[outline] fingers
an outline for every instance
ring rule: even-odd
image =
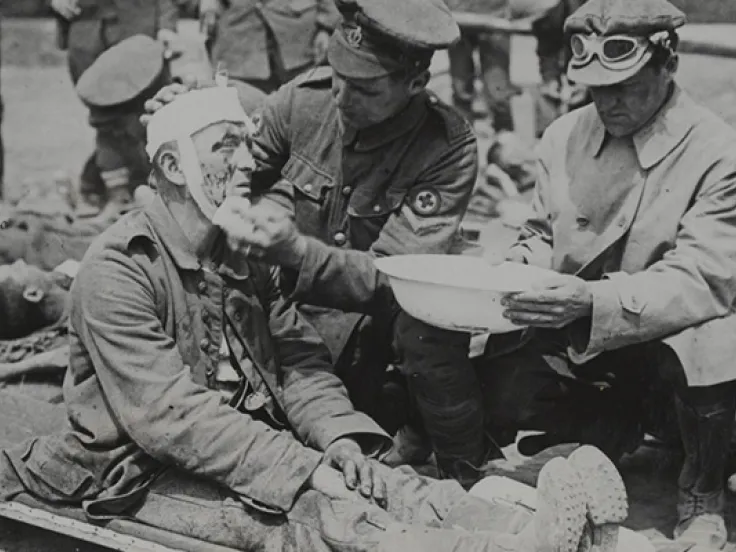
[[[511,311],[506,310],[504,317],[508,319],[513,323],[520,326],[527,326],[553,328],[560,328],[567,324],[567,319],[559,315],[535,312]]]
[[[368,459],[365,459],[360,467],[360,493],[365,497],[370,498],[373,494],[374,489],[373,486],[373,474],[374,472],[372,464]]]
[[[350,459],[345,461],[342,467],[342,470],[346,486],[351,490],[355,490],[358,486],[359,478],[359,474],[357,466],[354,460]]]
[[[508,311],[513,312],[546,314],[553,315],[562,315],[566,310],[565,305],[559,302],[525,301],[508,300],[502,301],[502,305],[506,306]]]

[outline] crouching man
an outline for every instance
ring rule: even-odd
[[[736,405],[734,358],[736,279],[736,134],[724,122],[696,104],[675,84],[677,29],[686,17],[666,0],[646,0],[635,4],[614,0],[590,0],[564,23],[573,54],[567,70],[571,80],[589,86],[594,104],[553,122],[542,139],[533,217],[523,227],[518,242],[510,249],[508,260],[554,268],[560,275],[538,289],[508,298],[506,316],[517,324],[534,327],[525,346],[511,354],[498,355],[498,341],[492,340],[481,370],[489,416],[496,424],[547,431],[548,435],[520,444],[530,452],[565,439],[596,444],[615,457],[635,449],[647,430],[683,443],[685,460],[679,479],[678,521],[674,534],[681,543],[724,548],[727,536],[723,515],[723,477]],[[659,414],[673,412],[670,424]]]
[[[25,491],[48,501],[82,505],[88,517],[103,519],[123,515],[169,531],[242,550],[391,550],[544,551],[574,552],[618,534],[617,525],[626,514],[625,491],[614,467],[593,447],[568,459],[553,459],[540,473],[537,513],[499,511],[493,503],[468,496],[455,481],[436,482],[382,466],[365,456],[389,446],[391,441],[366,415],[355,412],[340,381],[328,371],[328,352],[313,329],[282,301],[272,269],[233,253],[213,220],[226,195],[247,191],[252,164],[248,119],[233,89],[220,87],[186,93],[158,112],[149,123],[147,151],[152,160],[158,198],[147,208],[128,214],[102,234],[87,253],[71,290],[71,357],[63,392],[69,421],[66,433],[40,438],[0,454],[0,496],[7,499]],[[480,532],[451,529],[469,518],[484,520]],[[614,477],[613,488],[602,484]]]

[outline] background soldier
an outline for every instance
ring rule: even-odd
[[[339,17],[333,0],[269,0],[257,2],[253,0],[200,0],[200,17],[202,29],[208,36],[208,49],[211,53],[213,65],[222,64],[227,70],[230,77],[247,82],[267,93],[274,91],[280,86],[308,68],[324,62],[330,35],[334,29]]]
[[[176,32],[178,9],[174,0],[52,0],[51,5],[59,20],[59,45],[68,50],[68,63],[72,81],[75,85],[82,75],[105,50],[134,35],[142,34],[158,40],[173,54],[179,51],[179,44]],[[127,149],[131,144],[128,119],[102,112],[97,106],[90,105],[90,123],[96,130],[95,151],[84,167],[80,190],[83,196],[105,196],[117,206],[123,206],[130,201],[130,185],[133,175],[143,170],[133,162]]]

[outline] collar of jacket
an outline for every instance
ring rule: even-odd
[[[151,228],[176,265],[181,270],[200,270],[202,264],[194,253],[192,245],[170,213],[161,197],[157,196],[144,210]],[[217,238],[213,258],[219,266],[217,272],[220,274],[236,280],[245,280],[250,273],[246,256],[232,254],[226,245],[225,240]],[[139,227],[131,232],[127,240],[128,245],[136,237],[154,238],[144,227]]]
[[[678,85],[674,85],[674,89],[672,95],[652,121],[633,135],[633,140],[639,162],[643,170],[648,170],[658,163],[680,144],[695,125],[692,106],[693,102],[689,97]],[[606,135],[605,127],[596,110],[592,109],[590,142],[594,156],[598,156],[604,147]]]
[[[356,151],[369,151],[385,145],[406,134],[422,122],[427,111],[428,93],[425,91],[414,96],[406,107],[398,114],[382,122],[358,132],[357,139],[354,149]]]

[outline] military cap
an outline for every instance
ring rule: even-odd
[[[76,91],[84,103],[97,107],[109,107],[123,104],[134,99],[151,87],[164,70],[164,48],[159,42],[147,36],[138,34],[124,40],[102,53],[82,75],[76,85]]]
[[[673,49],[677,42],[672,40],[675,30],[683,25],[686,19],[685,14],[666,0],[589,0],[565,20],[564,29],[566,37],[571,40],[573,56],[568,66],[568,75],[571,80],[583,84],[595,86],[605,86],[624,81],[638,72],[652,57],[654,44],[658,43]],[[614,45],[610,50],[616,54],[621,54],[618,61],[613,54],[611,59],[605,59],[605,49],[591,48],[590,52],[597,51],[591,55],[577,56],[574,40],[583,45],[589,40],[596,40],[603,45],[605,37],[612,37],[621,35],[639,39],[639,47],[632,49],[630,57],[626,57],[625,43]],[[582,52],[587,49],[582,45]]]
[[[328,53],[328,60],[335,71],[345,77],[359,79],[376,78],[429,63],[434,51],[447,48],[460,39],[460,30],[446,4],[441,0],[336,0],[336,4],[343,18],[332,37]]]

